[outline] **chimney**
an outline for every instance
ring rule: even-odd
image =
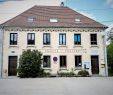
[[[64,2],[61,2],[60,6],[63,7],[64,7]]]

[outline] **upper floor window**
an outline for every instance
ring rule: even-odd
[[[50,45],[50,33],[44,33],[43,36],[43,44],[46,45]]]
[[[74,45],[81,45],[81,34],[74,34]]]
[[[75,67],[82,67],[82,59],[81,55],[79,56],[75,56]]]
[[[35,45],[35,33],[28,33],[27,38],[27,44],[30,45]]]
[[[50,58],[51,60],[50,56],[43,56],[43,67],[46,68],[50,68],[50,61],[51,63]]]
[[[59,45],[66,45],[66,34],[64,33],[60,33],[59,36]]]
[[[17,45],[17,38],[18,34],[16,33],[10,33],[10,45]]]
[[[90,34],[90,37],[91,45],[97,45],[97,34]]]

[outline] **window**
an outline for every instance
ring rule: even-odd
[[[28,45],[35,45],[35,33],[28,33],[27,42]]]
[[[82,21],[79,19],[75,19],[75,23],[80,23]]]
[[[81,45],[81,34],[74,34],[74,45]]]
[[[29,22],[33,22],[34,20],[34,18],[32,17],[28,17],[27,20]]]
[[[43,36],[43,44],[46,45],[50,45],[50,33],[44,33]]]
[[[60,56],[60,67],[63,68],[61,67],[66,68],[67,64],[66,60],[66,56]]]
[[[17,35],[18,37],[17,33],[10,33],[10,45],[17,45]]]
[[[60,33],[59,36],[59,45],[66,45],[66,34],[64,33]]]
[[[75,56],[75,67],[81,67],[82,65],[82,61],[81,56]]]
[[[43,59],[43,67],[46,68],[50,68],[50,56],[44,56]]]
[[[97,45],[97,34],[92,34],[90,35],[91,45]]]
[[[57,18],[52,18],[51,17],[50,22],[58,22]]]

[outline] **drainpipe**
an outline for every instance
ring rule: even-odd
[[[108,70],[107,57],[107,47],[106,43],[107,39],[107,31],[104,31],[105,35],[104,36],[104,50],[105,62],[105,73],[106,75],[104,76],[108,77]]]
[[[1,69],[0,73],[1,71],[0,78],[2,78],[3,65],[3,48],[4,36],[4,27],[1,27],[2,32],[1,30],[2,34],[0,35],[2,36],[1,43],[2,41],[1,45],[2,45],[1,49],[2,47],[1,52],[2,52],[1,55],[1,65],[0,63],[1,67],[0,69]]]

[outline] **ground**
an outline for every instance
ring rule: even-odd
[[[113,77],[108,77],[110,78],[104,77],[86,77],[88,78],[80,77],[81,78],[76,77],[74,78],[45,78],[23,79],[16,78],[4,79],[0,79],[0,95],[113,95]]]

